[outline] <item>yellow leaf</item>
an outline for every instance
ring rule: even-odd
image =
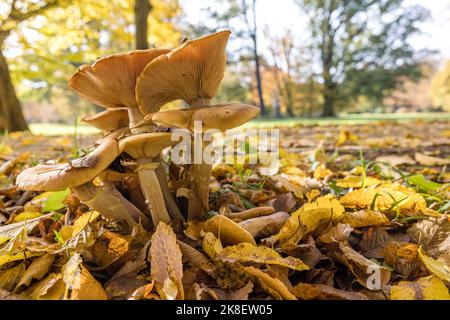
[[[42,255],[42,253],[37,253],[27,252],[23,251],[25,252],[21,252],[11,255],[0,255],[0,266],[1,266],[7,263],[15,261],[22,260],[36,256]]]
[[[322,180],[327,178],[333,175],[333,172],[330,170],[326,168],[325,164],[320,164],[315,170],[313,174],[313,177],[318,180]]]
[[[247,263],[257,263],[275,265],[286,267],[298,271],[308,270],[310,268],[300,260],[289,256],[285,258],[281,257],[275,250],[265,246],[257,246],[247,243],[240,243],[242,244],[227,247],[217,254],[216,259],[233,263],[237,261]]]
[[[31,219],[36,218],[42,216],[42,214],[38,212],[34,212],[32,211],[30,212],[26,211],[17,215],[13,220],[13,222],[20,222]]]
[[[27,269],[25,273],[24,273],[16,287],[17,288],[24,286],[28,286],[32,280],[39,280],[43,278],[48,272],[55,258],[55,256],[51,254],[45,254],[41,256],[34,259]]]
[[[450,282],[450,268],[442,261],[436,260],[424,254],[421,247],[418,249],[418,253],[419,257],[429,271],[439,278],[445,281]]]
[[[177,290],[176,298],[180,299],[184,299],[184,294],[182,282],[183,272],[182,257],[180,249],[177,243],[176,237],[170,226],[160,221],[155,232],[152,236],[151,241],[150,255],[151,261],[151,276],[155,283],[155,286],[161,298],[168,300],[174,298],[174,295],[172,290],[175,286]]]
[[[100,213],[94,210],[86,213],[85,213],[74,221],[72,227],[72,236],[74,236],[80,232],[91,222],[95,221],[100,215]]]
[[[259,284],[262,289],[277,299],[293,300],[297,300],[295,296],[293,295],[282,281],[276,278],[274,278],[259,269],[249,266],[251,267],[244,267],[244,270],[252,277],[252,281]]]
[[[411,189],[397,185],[385,185],[375,188],[368,188],[355,190],[343,196],[340,201],[343,206],[351,208],[359,208],[364,209],[373,207],[374,210],[381,211],[395,211],[397,206],[401,213],[407,214],[410,213],[421,213],[428,214],[426,201],[421,195],[416,193]]]
[[[365,209],[367,210],[362,210],[354,212],[348,212],[343,215],[340,220],[342,224],[347,224],[354,228],[374,226],[386,225],[390,223],[389,219],[382,213],[377,211],[373,211],[369,209]]]
[[[294,212],[280,230],[279,233],[267,239],[271,242],[279,241],[281,243],[291,243],[296,244],[306,235],[316,230],[321,225],[330,223],[338,220],[344,213],[344,209],[340,203],[335,199],[327,197],[319,197],[313,202],[305,204],[301,208]]]
[[[399,282],[398,284],[391,287],[390,296],[391,300],[450,300],[450,295],[448,290],[443,281],[437,277],[432,275],[428,277],[423,277],[414,282],[404,281]]]
[[[364,179],[364,183],[366,187],[370,187],[382,183],[379,179],[371,177],[366,177],[365,180],[362,176],[347,175],[345,178],[337,180],[336,183],[337,186],[343,188],[361,188],[363,184],[363,179]]]
[[[66,298],[72,300],[107,300],[108,296],[103,288],[100,284],[81,263],[81,257],[78,252],[70,257],[69,261],[65,264],[62,271],[63,277],[66,287]]]
[[[341,146],[347,141],[357,141],[358,139],[358,137],[350,132],[348,129],[342,129],[339,133],[336,144],[336,146]]]
[[[209,232],[207,232],[204,237],[203,240],[202,245],[203,249],[210,258],[215,259],[217,254],[219,254],[223,249],[223,247],[219,239],[216,238],[213,233]]]
[[[233,221],[227,217],[223,215],[217,215],[205,221],[204,228],[204,232],[212,232],[215,236],[219,238],[223,244],[230,245],[237,244],[242,242],[246,242],[256,244],[255,240],[249,232]]]
[[[0,273],[0,288],[2,288],[9,291],[12,291],[15,287],[17,283],[20,279],[24,273],[26,268],[25,264],[21,263],[14,267],[6,270],[2,270]]]
[[[0,157],[3,157],[11,155],[13,153],[13,149],[9,146],[3,143],[1,143],[0,146]]]

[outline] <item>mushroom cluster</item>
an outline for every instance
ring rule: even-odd
[[[184,128],[193,132],[194,121],[201,121],[203,130],[214,128],[222,131],[242,125],[257,115],[259,111],[258,107],[236,103],[211,105],[211,100],[216,94],[224,74],[226,59],[225,47],[231,32],[224,31],[186,42],[175,50],[159,49],[137,50],[122,54],[117,54],[101,58],[91,65],[83,65],[69,81],[69,87],[85,99],[107,110],[94,115],[83,117],[83,121],[103,131],[103,137],[96,141],[94,150],[80,158],[61,164],[43,164],[24,170],[17,178],[16,183],[22,189],[40,191],[56,191],[68,188],[86,205],[100,212],[105,218],[123,221],[130,226],[140,223],[148,229],[162,221],[168,223],[173,220],[185,220],[170,189],[161,153],[163,149],[173,146],[178,141],[173,141],[171,131],[175,128]],[[183,183],[188,191],[188,218],[203,219],[208,211],[209,182],[211,175],[211,164],[185,164]],[[161,112],[160,108],[166,104],[180,98],[189,105],[189,109],[173,110]]]

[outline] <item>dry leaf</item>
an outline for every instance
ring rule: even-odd
[[[431,276],[427,277],[421,278],[414,282],[402,281],[395,285],[391,287],[390,296],[391,300],[450,300],[450,296],[449,292],[447,288],[442,280],[435,276]]]
[[[341,223],[349,225],[354,228],[367,227],[373,226],[388,225],[390,222],[388,218],[383,214],[377,211],[373,211],[369,209],[365,209],[367,210],[363,210],[352,212],[347,212],[343,214],[340,220]]]
[[[204,228],[204,232],[212,232],[216,237],[220,239],[223,244],[230,245],[237,244],[243,242],[247,242],[252,244],[256,244],[255,240],[249,232],[230,219],[222,215],[217,215],[205,221]]]
[[[48,272],[55,259],[55,256],[51,254],[45,254],[41,256],[34,259],[27,269],[25,273],[24,273],[16,287],[16,290],[22,286],[28,286],[32,280],[39,280],[43,278]]]
[[[445,282],[450,282],[450,268],[447,264],[442,261],[436,260],[424,254],[421,248],[420,249],[419,247],[418,252],[419,257],[428,270],[436,276],[442,280],[447,281]]]
[[[420,164],[424,166],[440,166],[449,165],[450,163],[450,159],[446,159],[435,157],[425,155],[421,153],[415,153],[415,160]]]
[[[233,263],[237,261],[244,263],[256,263],[282,266],[299,271],[307,270],[310,268],[300,260],[296,258],[290,257],[283,258],[274,250],[265,246],[256,246],[246,243],[240,243],[242,244],[227,247],[218,253],[216,258],[220,260]]]
[[[305,204],[301,208],[294,212],[281,229],[279,233],[267,239],[270,242],[291,243],[296,244],[306,235],[315,231],[319,226],[328,224],[340,218],[344,213],[344,209],[340,203],[335,199],[331,199],[327,197],[321,197],[316,199],[314,202]]]
[[[161,298],[168,300],[171,299],[184,299],[184,294],[182,282],[183,272],[182,257],[180,249],[177,243],[176,237],[170,226],[162,222],[160,222],[157,227],[156,230],[151,239],[150,255],[151,259],[151,272],[152,278],[155,282],[155,286]]]
[[[271,295],[275,298],[281,300],[281,299],[290,300],[297,300],[296,298],[283,283],[283,282],[278,279],[272,277],[259,269],[250,266],[248,267],[244,267],[244,270],[253,278],[252,282],[257,283],[261,286],[262,289]]]

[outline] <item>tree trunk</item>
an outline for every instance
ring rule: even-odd
[[[150,0],[135,0],[134,8],[135,20],[136,34],[135,32],[136,44],[136,49],[148,49],[149,45],[148,44],[148,16],[152,8],[151,3],[150,5]]]
[[[323,95],[324,100],[323,107],[322,117],[335,117],[335,86],[331,83],[328,84],[325,84],[325,87]]]
[[[12,83],[7,62],[2,51],[2,43],[0,43],[0,132],[10,131],[8,132],[17,131],[24,131],[29,129],[22,113],[22,106],[16,95],[14,87]]]
[[[257,44],[256,37],[255,35],[253,40],[254,44],[254,52],[255,68],[255,75],[258,94],[259,103],[261,111],[260,113],[262,117],[263,116],[267,115],[267,110],[264,102],[261,76],[260,67],[259,56],[257,52]]]

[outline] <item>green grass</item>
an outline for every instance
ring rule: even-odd
[[[385,113],[375,113],[373,114],[367,113],[361,114],[342,114],[335,118],[290,118],[278,119],[258,118],[245,125],[251,127],[278,127],[285,126],[308,125],[353,125],[364,124],[381,121],[409,122],[418,120],[429,121],[433,121],[437,120],[442,121],[450,121],[450,113],[409,113],[405,114]]]
[[[344,114],[334,118],[291,118],[277,119],[259,118],[252,121],[245,125],[247,127],[277,127],[303,125],[352,125],[365,124],[380,121],[388,121],[407,122],[419,120],[428,121],[438,120],[441,121],[450,121],[450,113],[410,113],[406,114]],[[30,128],[31,132],[35,134],[52,135],[74,134],[74,128],[73,124],[40,123],[31,123]],[[77,135],[99,133],[99,130],[90,126],[83,124],[79,124],[77,128]]]

